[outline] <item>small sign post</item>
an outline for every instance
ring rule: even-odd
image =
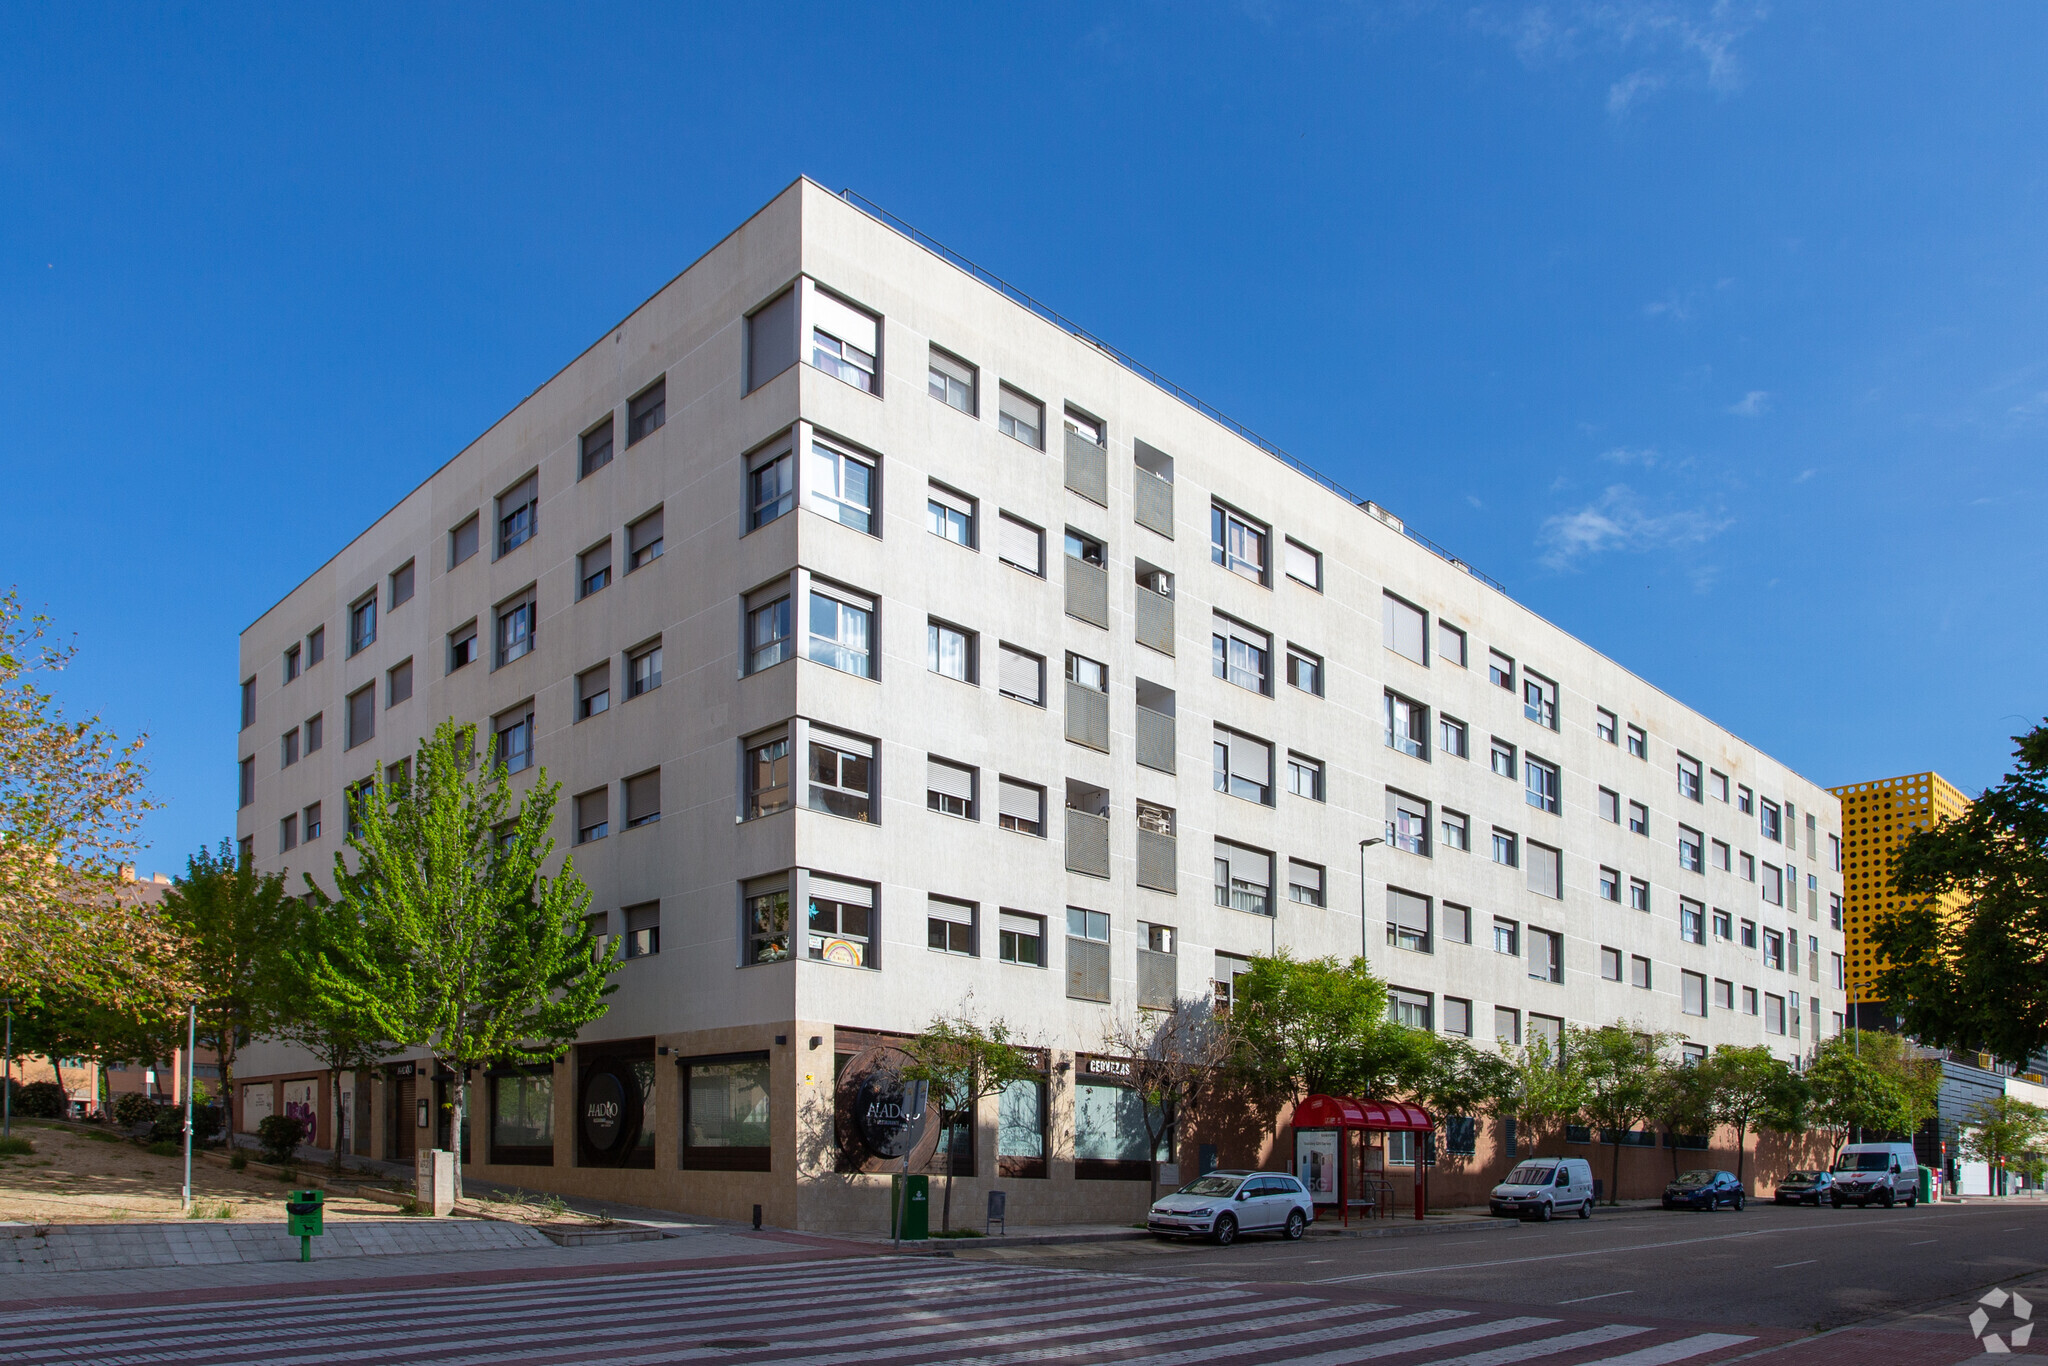
[[[921,1080],[908,1083],[903,1092],[902,1109],[903,1128],[914,1131],[923,1121],[928,1099],[928,1082]],[[893,1224],[893,1250],[900,1250],[903,1227],[909,1212],[909,1201],[911,1196],[910,1167],[912,1146],[904,1151],[903,1179],[898,1184],[902,1198],[892,1201],[895,1206]]]

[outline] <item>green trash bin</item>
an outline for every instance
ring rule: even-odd
[[[1924,1204],[1933,1202],[1933,1171],[1925,1165],[1919,1165],[1917,1169],[1917,1200]]]
[[[892,1175],[892,1233],[904,1240],[921,1241],[929,1239],[929,1176],[922,1174],[899,1174]]]

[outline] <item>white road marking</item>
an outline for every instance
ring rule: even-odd
[[[1343,1348],[1308,1356],[1286,1358],[1288,1366],[1356,1366],[1375,1357],[1402,1354],[1448,1346],[1453,1347],[1480,1337],[1553,1325],[1557,1320],[1534,1317],[1518,1317],[1414,1336],[1365,1346],[1354,1343]],[[1210,1359],[1206,1353],[1189,1353],[1184,1356],[1185,1363],[1193,1363]],[[1181,1361],[1157,1363],[1157,1366],[1184,1366]],[[1261,1349],[1281,1344],[1253,1344]]]
[[[1507,1366],[1539,1357],[1594,1346],[1651,1331],[1639,1326],[1615,1324],[1439,1360],[1424,1366]]]
[[[1623,1290],[1576,1298],[1558,1302],[1560,1305],[1580,1303],[1607,1298],[1638,1293],[1634,1290]]]
[[[1661,1366],[1722,1348],[1752,1341],[1751,1336],[1720,1333],[1704,1333],[1615,1356],[1587,1362],[1582,1366]]]
[[[1308,1284],[1332,1284],[1374,1279],[1528,1263],[1541,1261],[1599,1256],[1632,1251],[1689,1245],[1713,1241],[1722,1241],[1755,1235],[1748,1233],[1737,1233],[1571,1252],[1564,1252],[1477,1262],[1428,1266],[1378,1273],[1361,1273],[1315,1280]]]
[[[1940,1241],[1937,1239],[1926,1239],[1907,1244],[1907,1246],[1912,1246],[1923,1245]]]
[[[1807,1259],[1800,1261],[1777,1265],[1771,1269],[1785,1269],[1802,1265],[1813,1264],[1817,1263],[1820,1259]]]

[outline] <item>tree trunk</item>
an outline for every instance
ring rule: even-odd
[[[462,1148],[464,1103],[466,1097],[468,1068],[465,1066],[458,1071],[451,1069],[455,1074],[451,1084],[450,1131],[450,1143],[453,1156],[453,1188],[454,1200],[459,1202],[464,1198]]]
[[[1611,1206],[1618,1205],[1619,1184],[1618,1179],[1622,1145],[1620,1141],[1623,1132],[1619,1131],[1615,1134],[1614,1152],[1611,1159],[1610,1180],[1607,1203]]]
[[[1670,1152],[1672,1168],[1672,1178],[1675,1183],[1680,1173],[1678,1140],[1678,1134],[1674,1128],[1667,1131],[1671,1142]]]
[[[1746,1145],[1747,1123],[1738,1124],[1737,1168],[1736,1173],[1739,1185],[1744,1185],[1744,1177],[1746,1158]]]
[[[60,1094],[60,1118],[68,1120],[70,1116],[70,1098],[65,1087],[60,1059],[56,1053],[46,1055],[52,1067],[57,1087]]]
[[[330,1104],[330,1146],[332,1154],[330,1170],[338,1175],[343,1169],[340,1141],[342,1129],[339,1078],[340,1068],[331,1066],[328,1070],[329,1087],[328,1092]]]
[[[945,1121],[944,1135],[945,1141],[945,1181],[942,1200],[942,1233],[950,1233],[950,1211],[957,1155],[954,1150],[953,1140],[957,1132],[958,1115],[947,1117],[942,1110],[942,1117]]]

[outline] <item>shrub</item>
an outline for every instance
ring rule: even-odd
[[[232,1153],[227,1161],[230,1169],[239,1172],[245,1170],[248,1165],[248,1158],[246,1153],[238,1150]]]
[[[39,1081],[20,1086],[13,1100],[14,1113],[29,1118],[64,1118],[68,1115],[69,1101],[66,1091],[54,1082]]]
[[[0,1137],[0,1156],[31,1156],[35,1150],[32,1140],[21,1137]]]
[[[304,1122],[297,1117],[273,1114],[260,1121],[257,1131],[263,1157],[269,1162],[286,1163],[291,1160],[298,1145],[304,1140]]]
[[[179,1142],[167,1141],[155,1141],[147,1144],[147,1151],[159,1156],[174,1157],[182,1155],[184,1146]]]
[[[157,1141],[183,1141],[185,1111],[181,1105],[166,1104],[159,1107],[151,1118],[152,1124],[150,1138]],[[221,1117],[218,1108],[209,1105],[197,1104],[193,1107],[194,1142],[204,1142],[207,1136],[219,1131]]]
[[[158,1104],[153,1097],[140,1092],[129,1092],[117,1096],[112,1107],[115,1122],[124,1129],[129,1129],[139,1122],[153,1119]]]

